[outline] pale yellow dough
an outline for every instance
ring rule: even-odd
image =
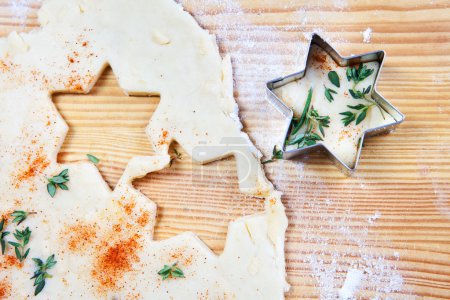
[[[288,286],[285,279],[284,243],[287,220],[279,194],[266,178],[259,162],[260,154],[243,131],[233,93],[231,64],[229,57],[221,58],[214,37],[202,30],[191,16],[172,0],[94,0],[47,0],[38,14],[42,27],[28,34],[13,33],[0,40],[0,198],[0,215],[4,216],[16,209],[38,212],[20,225],[20,230],[28,226],[32,231],[29,257],[21,267],[15,262],[13,249],[9,246],[6,255],[0,255],[0,290],[6,299],[24,299],[32,296],[34,289],[30,279],[35,267],[30,257],[45,258],[54,253],[58,262],[50,272],[53,276],[37,299],[283,299]],[[187,233],[159,242],[153,241],[153,232],[156,219],[156,205],[130,185],[133,179],[167,167],[169,162],[168,147],[174,139],[198,162],[204,163],[232,155],[236,156],[241,191],[249,194],[266,198],[266,208],[264,213],[238,219],[230,224],[224,253],[217,256],[193,233]],[[60,91],[88,93],[107,64],[110,64],[124,91],[129,94],[161,94],[161,101],[147,128],[150,140],[158,155],[153,157],[136,157],[131,160],[114,192],[110,190],[93,164],[87,163],[60,165],[56,163],[56,156],[69,128],[51,103],[51,94]],[[46,191],[47,179],[65,168],[69,169],[69,191],[58,191],[53,200]],[[187,278],[162,281],[157,272],[165,265],[177,259]],[[9,221],[5,230],[12,231],[17,227]]]

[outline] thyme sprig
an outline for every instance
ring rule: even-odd
[[[53,254],[47,258],[46,262],[44,263],[41,259],[37,258],[33,258],[33,260],[38,268],[39,269],[34,272],[34,275],[29,279],[35,279],[33,286],[36,286],[34,295],[36,296],[37,295],[42,291],[45,286],[45,280],[48,278],[52,278],[52,275],[48,274],[47,270],[48,270],[52,268],[56,265],[57,261],[55,261],[55,255]]]
[[[366,95],[368,95],[371,89],[371,85],[370,84],[367,88],[363,88],[363,90],[362,91],[351,89],[350,88],[349,92],[354,99],[366,99]],[[370,101],[372,100],[367,100]]]
[[[272,152],[272,156],[271,159],[267,160],[262,162],[262,164],[265,164],[273,162],[277,160],[283,159],[283,152],[282,150],[278,150],[276,145],[275,145]]]
[[[17,241],[18,242],[13,242],[9,241],[8,243],[15,248],[15,252],[17,259],[21,262],[26,259],[29,253],[30,249],[25,250],[27,245],[28,245],[31,234],[31,231],[28,226],[26,229],[21,231],[21,230],[16,229],[16,230],[13,234]]]
[[[4,238],[8,235],[10,234],[10,232],[4,231],[3,231],[6,220],[3,217],[2,220],[0,223],[0,242],[2,255],[4,255],[6,248],[6,242]]]
[[[58,187],[63,190],[69,190],[68,186],[66,184],[69,180],[68,169],[64,169],[63,171],[56,176],[51,177],[53,178],[48,178],[47,190],[51,197],[54,197],[56,193],[57,187]]]
[[[297,147],[300,148],[307,146],[315,145],[319,141],[323,140],[323,137],[325,137],[325,133],[324,128],[329,127],[330,121],[330,116],[323,116],[319,115],[318,111],[314,109],[311,105],[313,91],[310,87],[308,95],[305,106],[301,116],[299,120],[294,119],[292,125],[292,129],[290,134],[286,141],[286,145],[293,145],[297,144]],[[301,134],[297,134],[298,132],[305,124],[306,128],[305,132]],[[322,136],[314,132],[317,128]]]
[[[20,225],[30,214],[36,214],[36,212],[31,212],[19,211],[15,210],[10,216],[14,217],[13,221],[11,222],[16,223],[18,224],[16,225]]]
[[[366,65],[365,65],[361,62],[358,67],[357,69],[354,65],[354,67],[348,67],[346,71],[346,76],[349,82],[353,80],[354,84],[353,88],[355,88],[358,83],[359,83],[374,73],[374,69],[368,69]]]
[[[158,273],[158,275],[162,276],[162,280],[165,280],[169,278],[185,278],[184,273],[177,265],[178,265],[178,262],[173,263],[175,264],[169,265],[164,265],[164,266]]]
[[[346,72],[346,76],[349,82],[353,80],[353,87],[349,91],[350,95],[355,99],[365,100],[369,104],[360,104],[353,106],[348,105],[349,108],[359,111],[360,112],[346,111],[339,114],[345,116],[341,119],[345,127],[356,120],[356,125],[360,124],[366,117],[368,111],[371,107],[376,106],[385,120],[385,116],[383,110],[377,102],[368,95],[371,91],[372,87],[371,85],[362,89],[362,91],[356,89],[356,86],[365,79],[374,73],[374,69],[368,69],[367,66],[362,63],[360,63],[357,69],[354,65],[354,67],[348,67]]]
[[[330,103],[334,101],[333,95],[331,94],[337,94],[337,92],[324,86],[325,90],[324,93],[326,98]]]

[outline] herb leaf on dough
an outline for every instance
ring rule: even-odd
[[[6,242],[4,238],[11,233],[6,231],[4,233],[3,231],[6,220],[3,217],[2,220],[0,223],[0,242],[2,255],[4,255],[6,248]]]
[[[31,214],[36,214],[35,212],[31,212],[19,211],[15,210],[14,212],[9,215],[15,218],[13,220],[12,222],[14,223],[18,223],[16,224],[19,225]]]
[[[336,71],[331,71],[328,73],[328,77],[331,83],[334,85],[339,88],[340,86],[340,80],[338,75]]]
[[[47,270],[51,269],[52,268],[56,265],[57,261],[55,261],[55,256],[54,254],[47,258],[45,264],[41,259],[37,258],[33,258],[33,260],[38,268],[39,269],[34,272],[34,275],[29,279],[35,279],[33,286],[35,286],[35,291],[34,295],[36,296],[42,291],[45,286],[45,280],[48,278],[52,278],[52,275],[48,274]]]
[[[173,263],[175,264],[169,265],[164,265],[164,266],[158,273],[162,278],[162,280],[165,280],[169,278],[185,278],[184,273],[177,265],[178,265],[178,262]]]
[[[55,196],[57,188],[58,187],[63,190],[69,190],[68,186],[66,184],[69,180],[68,169],[64,169],[62,172],[57,175],[47,179],[49,183],[47,185],[47,190],[49,194],[52,198]]]
[[[28,226],[26,229],[21,231],[21,230],[16,229],[16,230],[13,234],[17,241],[18,242],[13,242],[9,241],[8,243],[15,248],[15,252],[17,259],[21,262],[23,262],[27,257],[29,253],[30,249],[29,247],[26,251],[26,247],[28,244],[30,239],[31,233],[31,231]]]

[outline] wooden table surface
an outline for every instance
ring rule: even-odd
[[[382,49],[388,53],[378,85],[379,91],[406,115],[406,120],[394,133],[366,140],[358,172],[352,177],[345,177],[324,155],[314,154],[297,161],[281,161],[266,166],[269,179],[283,192],[290,224],[287,234],[286,253],[288,279],[292,287],[287,299],[336,299],[350,267],[361,270],[365,273],[355,298],[362,299],[450,299],[450,2],[437,0],[355,1],[348,0],[318,1],[247,0],[241,1],[187,0],[182,3],[202,26],[217,35],[221,51],[232,55],[235,72],[235,94],[245,129],[258,147],[268,156],[280,133],[278,125],[281,118],[265,99],[264,82],[299,69],[305,54],[308,34],[316,30],[344,55]],[[177,160],[171,168],[148,176],[135,184],[158,205],[159,221],[156,230],[156,239],[164,239],[188,230],[197,233],[217,254],[222,251],[226,236],[227,224],[238,217],[262,211],[262,201],[238,193],[234,162],[228,159],[202,166],[194,165],[184,153],[182,160]],[[155,97],[125,97],[120,89],[112,71],[108,68],[89,95],[57,95],[53,98],[56,106],[71,128],[58,158],[62,162],[73,162],[85,159],[85,153],[92,153],[102,159],[99,167],[105,179],[113,187],[131,156],[151,154],[150,145],[143,131],[159,100]],[[38,1],[22,0],[0,0],[0,35],[4,36],[14,30],[27,31],[37,26]],[[370,27],[373,32],[369,43],[364,43],[362,32]]]

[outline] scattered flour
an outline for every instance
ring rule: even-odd
[[[370,27],[368,28],[363,32],[362,31],[363,38],[363,42],[366,43],[370,43],[371,41],[372,30]]]
[[[302,257],[304,265],[309,265],[311,272],[310,276],[315,279],[320,299],[337,299],[341,293],[345,296],[358,291],[370,291],[376,299],[387,299],[386,294],[403,290],[403,279],[394,263],[400,259],[400,253],[394,252],[394,261],[387,259],[379,253],[373,253],[369,236],[371,227],[382,215],[377,211],[369,217],[355,213],[350,203],[343,207],[341,202],[333,199],[330,186],[319,177],[305,173],[304,165],[298,161],[281,161],[266,167],[268,174],[280,190],[291,192],[285,199],[286,207],[291,219],[291,223],[301,228],[301,239],[298,243],[308,243],[315,246]],[[317,14],[317,9],[321,4],[320,0],[315,5],[306,5],[299,9],[296,1],[288,1],[293,8],[288,25],[271,26],[252,21],[241,6],[241,2],[236,0],[178,0],[197,20],[202,26],[217,36],[221,51],[231,54],[234,70],[236,97],[240,107],[242,120],[245,126],[248,116],[259,119],[267,117],[268,112],[274,113],[273,108],[265,101],[265,83],[271,79],[297,71],[302,68],[307,50],[307,44],[312,32],[316,32],[335,46],[347,43],[344,33],[338,30],[329,34],[320,24],[327,24],[328,14]],[[273,146],[276,142],[275,120],[273,126],[261,128],[253,122],[248,134],[269,158]],[[19,19],[24,23],[31,4],[39,1],[27,0],[10,0]],[[333,0],[333,5],[340,10],[347,8],[347,0]],[[369,43],[372,31],[369,27],[363,34],[364,42]],[[368,188],[362,179],[356,188]],[[231,213],[239,201],[233,201],[228,213]],[[351,195],[351,191],[343,187],[342,192]],[[303,186],[305,182],[310,183],[308,187]],[[214,15],[208,14],[213,9]],[[283,48],[278,47],[283,42]]]
[[[356,293],[359,288],[364,275],[364,272],[360,270],[352,268],[348,270],[346,278],[342,287],[339,291],[339,298],[342,300],[349,300],[354,298],[354,294]]]
[[[438,180],[439,176],[440,169],[434,166],[430,166],[430,165],[426,163],[427,153],[423,152],[417,154],[418,159],[417,164],[424,182],[426,182],[432,187],[432,191],[434,195],[433,200],[435,207],[439,213],[447,219],[450,220],[450,195],[447,191],[448,183]],[[450,149],[450,145],[446,142],[442,141],[439,146],[439,152],[444,153],[449,153]]]
[[[348,4],[347,0],[333,0],[333,3],[334,7],[335,7],[341,10],[345,9],[348,5]]]
[[[16,18],[19,22],[20,27],[21,26],[25,26],[28,15],[31,10],[32,6],[35,6],[42,2],[40,1],[42,0],[8,0],[8,3],[11,10],[11,12]]]
[[[385,299],[389,293],[402,291],[403,280],[395,264],[400,258],[399,252],[387,259],[382,254],[374,252],[371,228],[382,215],[378,210],[370,217],[355,213],[350,203],[342,208],[342,203],[333,198],[332,188],[319,177],[305,173],[305,168],[300,160],[294,161],[282,161],[266,165],[267,173],[279,190],[289,192],[284,201],[292,224],[301,229],[301,243],[313,245],[302,257],[303,263],[311,269],[311,277],[315,279],[320,299],[329,300],[339,298],[339,290],[344,286],[346,291],[366,291],[376,298]],[[291,7],[293,11],[286,15],[288,25],[263,25],[256,13],[246,14],[239,1],[227,0],[208,0],[202,1],[180,0],[202,25],[216,35],[222,51],[231,54],[233,65],[237,98],[243,123],[250,122],[249,135],[266,156],[270,158],[273,145],[279,141],[277,128],[279,120],[272,120],[271,126],[260,128],[255,120],[276,114],[271,106],[265,100],[265,83],[272,79],[298,71],[303,68],[308,42],[313,31],[318,33],[331,44],[337,47],[348,42],[343,31],[329,33],[320,25],[328,22],[328,14],[316,14],[321,1],[299,8],[295,1],[288,2],[283,9],[288,11]],[[364,273],[364,280],[360,279],[356,285],[356,271],[348,275],[350,281],[345,284],[347,271],[353,268]],[[334,0],[333,5],[340,10],[347,8],[347,0]],[[356,188],[369,188],[365,181],[361,180]],[[214,16],[206,14],[214,7]],[[342,192],[352,194],[344,186]],[[283,48],[278,47],[283,42]]]
[[[368,219],[369,224],[373,224],[375,221],[381,217],[381,212],[377,210],[374,215],[370,216]]]

